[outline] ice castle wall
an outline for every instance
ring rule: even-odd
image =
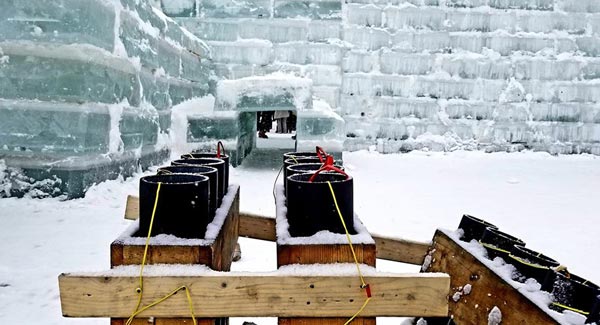
[[[213,50],[216,74],[221,78],[234,79],[280,71],[287,71],[312,78],[314,94],[328,102],[345,120],[345,149],[352,150],[373,147],[382,152],[394,152],[425,148],[437,150],[480,149],[492,151],[530,149],[561,153],[589,152],[600,155],[600,41],[600,6],[597,0],[402,0],[294,1],[288,0],[235,2],[208,0],[189,1],[183,6],[184,1],[162,0],[163,9],[194,34],[207,41]]]
[[[0,5],[0,160],[5,160],[8,166],[20,168],[25,174],[11,187],[14,195],[36,186],[36,180],[47,178],[54,181],[44,183],[43,191],[54,194],[65,193],[72,197],[80,196],[91,184],[155,164],[169,154],[164,139],[171,122],[170,108],[185,100],[206,95],[210,90],[212,69],[207,45],[144,0],[45,0],[41,1],[11,0]]]

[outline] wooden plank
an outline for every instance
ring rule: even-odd
[[[298,317],[293,318],[279,318],[278,324],[283,325],[344,325],[348,318],[333,317],[325,318],[314,318]],[[376,318],[372,317],[359,317],[354,319],[351,323],[353,325],[376,325]]]
[[[350,317],[359,309],[366,297],[357,276],[292,276],[276,273],[264,275],[211,272],[207,275],[190,275],[180,276],[162,273],[154,277],[148,266],[148,275],[144,275],[144,304],[154,301],[179,286],[186,285],[190,288],[196,317]],[[444,316],[448,311],[447,296],[450,280],[447,274],[386,274],[380,275],[368,275],[364,278],[371,287],[373,298],[360,315],[367,317],[384,316]],[[59,275],[59,284],[63,314],[67,317],[128,317],[136,304],[137,296],[135,290],[140,283],[135,270],[119,270],[115,273],[82,275]],[[190,315],[185,294],[179,293],[142,313],[139,317],[185,317]]]
[[[377,258],[400,262],[417,265],[422,265],[425,257],[430,247],[430,243],[426,243],[396,238],[386,237],[378,235],[372,235],[372,236],[376,243],[377,251]]]
[[[210,265],[212,270],[229,271],[231,267],[233,254],[238,240],[239,228],[239,188],[238,186],[236,195],[231,205],[228,210],[228,214],[218,236],[212,246],[211,244],[212,255],[211,257],[212,263],[206,265]]]
[[[277,245],[277,267],[293,264],[315,264],[344,263],[353,263],[355,262],[348,244],[325,244],[321,245]],[[354,244],[353,246],[359,263],[371,266],[375,266],[376,262],[376,248],[374,244]]]
[[[131,220],[135,220],[139,218],[139,197],[131,195],[128,195],[126,204],[125,215],[124,214],[125,219]]]
[[[529,299],[487,267],[476,257],[463,248],[454,240],[442,231],[437,230],[433,240],[432,261],[427,271],[449,273],[451,280],[449,298],[449,315],[452,315],[454,322],[459,325],[480,324],[487,324],[489,313],[494,306],[500,308],[502,315],[502,324],[558,324],[555,320]],[[452,299],[453,293],[468,284],[472,285],[469,295],[464,295],[456,302]]]
[[[383,259],[405,263],[418,265],[422,265],[430,245],[430,243],[414,241],[398,238],[389,237],[373,234],[372,236],[376,243],[376,257]],[[269,217],[242,212],[240,214],[240,228],[239,235],[251,238],[274,241],[276,240],[275,227],[275,219]]]
[[[240,214],[240,228],[239,232],[240,236],[242,236],[257,239],[272,241],[276,241],[275,223],[275,219],[250,213],[242,212]]]

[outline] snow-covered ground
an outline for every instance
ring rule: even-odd
[[[553,257],[569,267],[571,271],[600,284],[600,260],[596,252],[600,244],[600,226],[597,219],[600,178],[600,156],[551,156],[545,153],[501,153],[463,152],[441,153],[415,152],[399,155],[383,155],[362,151],[344,154],[345,167],[355,177],[355,209],[368,229],[374,233],[425,241],[431,238],[436,227],[455,229],[463,212],[486,219],[527,242],[527,246]],[[0,239],[0,324],[108,324],[106,319],[66,319],[61,316],[56,277],[62,272],[109,269],[109,245],[129,224],[123,217],[126,194],[136,194],[140,175],[126,180],[108,181],[93,187],[83,199],[62,202],[56,199],[0,199]],[[273,216],[275,211],[272,189],[277,170],[242,167],[231,170],[231,181],[241,184],[241,210]],[[275,247],[273,243],[241,238],[243,258],[234,264],[234,270],[275,270]],[[387,271],[417,271],[412,267],[378,260],[378,267]],[[391,319],[382,324],[399,324],[399,319]]]

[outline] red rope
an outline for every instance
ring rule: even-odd
[[[349,179],[349,175],[342,170],[332,164],[330,165],[325,164],[311,176],[308,181],[312,183],[314,181],[318,174],[319,174],[324,171],[333,171],[343,175],[346,176],[346,179]]]
[[[322,164],[323,163],[324,163],[325,158],[329,156],[322,147],[318,146],[316,146],[316,152],[317,156]]]
[[[221,158],[221,147],[224,155],[225,154],[226,154],[224,146],[222,142],[220,141],[218,141],[217,146],[217,158]]]

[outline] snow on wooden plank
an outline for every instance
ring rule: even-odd
[[[144,276],[144,305],[156,300],[182,285],[190,287],[196,317],[351,317],[360,307],[366,298],[364,289],[360,289],[360,281],[356,275],[327,275],[315,276],[282,274],[265,275],[246,273],[210,273],[206,276],[194,275],[177,275],[175,267],[172,275],[162,274]],[[447,295],[449,290],[450,278],[445,274],[395,274],[384,273],[365,276],[365,281],[370,284],[373,297],[360,316],[445,316],[448,311]],[[116,273],[114,269],[104,274],[63,274],[58,277],[63,315],[67,317],[129,317],[137,301],[136,287],[140,284],[136,269],[129,267],[127,272]],[[186,317],[190,313],[185,293],[181,292],[142,313],[139,317]]]
[[[525,296],[528,293],[516,288],[482,261],[482,257],[476,256],[465,248],[465,244],[444,230],[437,230],[434,236],[431,254],[430,262],[427,266],[427,272],[445,272],[451,276],[451,291],[448,298],[449,306],[449,313],[456,324],[487,324],[490,312],[496,307],[501,310],[503,324],[564,324],[549,313],[560,314],[541,307],[535,301]],[[468,286],[468,294],[462,289]]]

